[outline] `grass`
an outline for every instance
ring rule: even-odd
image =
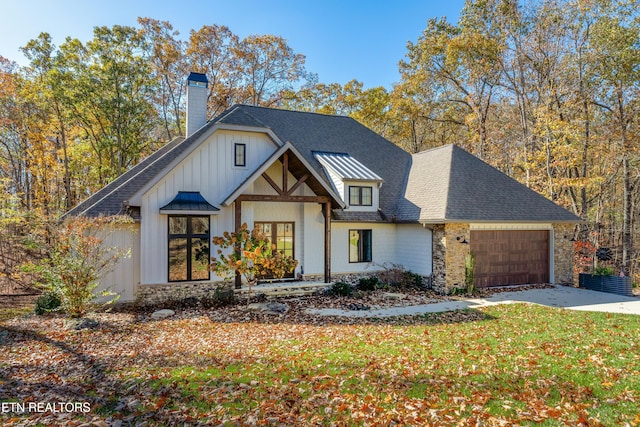
[[[568,425],[640,425],[640,316],[581,312],[518,304],[484,307],[485,320],[458,323],[442,322],[442,316],[434,315],[408,322],[355,325],[340,325],[236,323],[220,324],[202,318],[134,324],[118,344],[120,354],[126,354],[130,345],[145,336],[146,353],[132,361],[123,361],[107,373],[112,377],[135,385],[136,408],[116,411],[117,393],[100,409],[103,416],[127,416],[129,421],[142,421],[152,412],[158,424],[199,420],[219,424],[281,423],[287,425],[360,425],[378,423],[457,425],[480,424],[491,425],[508,424],[553,426]],[[159,342],[172,333],[171,344]],[[100,334],[99,329],[85,334]]]

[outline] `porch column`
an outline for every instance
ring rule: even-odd
[[[234,222],[235,232],[237,233],[240,231],[242,223],[241,224],[242,212],[242,203],[240,200],[236,200],[234,206]],[[241,289],[242,281],[241,274],[236,269],[235,282],[235,289]],[[236,254],[239,258],[240,254],[240,247],[237,245],[235,249]]]
[[[327,202],[323,204],[323,211],[325,219],[324,236],[324,283],[331,283],[331,202]]]

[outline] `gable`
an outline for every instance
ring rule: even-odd
[[[204,199],[215,206],[220,206],[231,188],[235,188],[247,179],[277,148],[274,142],[265,133],[257,132],[236,131],[224,129],[217,129],[193,149],[188,155],[171,165],[169,169],[151,181],[130,200],[131,204],[141,206],[145,212],[153,212],[171,201],[179,191],[194,192],[199,192]],[[234,144],[244,144],[246,148],[246,167],[234,167]]]

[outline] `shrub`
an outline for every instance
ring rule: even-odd
[[[205,296],[200,299],[200,304],[205,308],[218,308],[237,304],[238,300],[237,295],[231,287],[227,286],[217,286],[213,291],[213,292]]]
[[[426,285],[420,275],[404,269],[401,265],[387,263],[380,266],[385,269],[377,274],[379,281],[378,288],[382,287],[400,291],[415,290],[424,290]]]
[[[367,291],[373,291],[377,289],[379,285],[379,279],[375,276],[370,276],[372,277],[361,278],[359,281],[357,286],[358,290]]]
[[[593,268],[592,275],[605,276],[611,276],[615,275],[615,271],[614,271],[613,267],[607,266],[603,266],[599,267]]]
[[[57,295],[53,293],[45,292],[40,296],[36,299],[34,310],[35,314],[42,315],[48,312],[55,311],[61,306],[61,302]]]
[[[334,282],[328,290],[328,294],[336,296],[350,296],[352,293],[352,289],[350,284],[342,282]]]
[[[68,317],[76,318],[81,317],[92,308],[96,297],[106,297],[105,304],[116,302],[118,295],[106,291],[96,294],[99,280],[113,269],[118,261],[130,255],[130,248],[107,247],[100,236],[107,236],[113,224],[132,222],[130,218],[114,216],[115,217],[91,218],[77,217],[49,230],[50,240],[45,248],[48,255],[37,263],[28,263],[23,266],[24,271],[37,274],[39,278],[39,286],[47,293],[55,295],[60,300],[60,307]]]

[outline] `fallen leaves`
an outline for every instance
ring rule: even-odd
[[[553,422],[568,425],[609,425],[625,418],[635,424],[640,386],[636,373],[640,365],[636,318],[621,316],[611,317],[522,305],[502,306],[473,311],[390,319],[339,319],[309,316],[304,310],[311,305],[340,304],[340,299],[289,299],[290,311],[278,316],[247,312],[242,306],[216,310],[180,310],[174,318],[151,322],[148,313],[105,313],[96,315],[100,325],[95,330],[63,331],[63,319],[52,317],[25,317],[3,323],[6,334],[0,358],[0,401],[90,401],[90,413],[0,414],[3,425],[51,424],[193,425],[413,425],[490,426]]]

